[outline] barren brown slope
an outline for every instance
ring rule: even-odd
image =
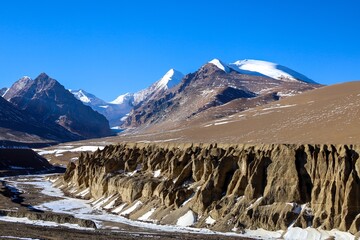
[[[360,144],[360,82],[349,82],[321,88],[265,105],[258,107],[218,120],[199,124],[199,119],[188,127],[180,129],[175,129],[162,132],[155,128],[152,133],[132,135],[123,135],[117,140],[124,141],[151,141],[206,142],[243,143],[249,142],[254,143],[341,143]]]

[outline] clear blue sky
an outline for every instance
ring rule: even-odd
[[[174,68],[186,74],[194,71],[211,59],[218,58],[228,63],[241,59],[257,59],[275,62],[289,67],[320,83],[329,84],[360,79],[360,0],[298,1],[278,1],[274,0],[252,1],[229,0],[215,1],[192,0],[170,1],[121,1],[61,0],[43,1],[14,0],[0,2],[0,87],[9,86],[23,75],[28,75],[34,78],[41,72],[45,72],[60,82],[67,88],[77,89],[82,88],[106,100],[112,100],[122,93],[136,91],[146,87],[158,79],[170,68]]]

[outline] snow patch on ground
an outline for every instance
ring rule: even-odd
[[[195,213],[191,210],[189,210],[186,214],[182,216],[178,219],[176,224],[177,226],[188,227],[192,225],[196,222],[196,217]]]
[[[149,221],[150,216],[155,212],[156,208],[152,208],[152,209],[140,217],[139,216],[138,220],[143,221]]]
[[[154,178],[158,178],[160,175],[161,174],[161,170],[160,169],[155,171],[154,170],[153,176]]]
[[[90,189],[88,188],[85,189],[77,194],[77,196],[79,196],[83,197],[90,193]]]
[[[93,208],[96,209],[100,209],[102,205],[103,205],[109,201],[113,196],[113,195],[109,196],[107,198],[103,199],[102,200],[97,202],[98,203],[94,203]]]
[[[42,151],[37,150],[39,155],[54,154],[60,156],[62,156],[58,154],[62,154],[66,152],[83,152],[87,151],[94,152],[99,149],[100,150],[102,150],[106,147],[102,146],[82,146],[80,147],[70,149],[72,148],[70,148],[50,150]]]
[[[181,207],[186,205],[186,204],[192,200],[195,194],[192,194],[189,198],[182,203]]]
[[[246,210],[250,209],[259,202],[263,199],[263,197],[259,197],[254,203],[250,204],[250,206],[246,208]]]
[[[136,201],[134,205],[124,211],[119,214],[122,215],[126,215],[132,213],[132,212],[143,204],[141,201]]]
[[[205,223],[211,225],[212,225],[217,221],[214,219],[210,216],[206,218]]]
[[[287,108],[292,107],[297,105],[298,104],[285,105],[275,104],[277,105],[266,108],[263,108],[262,111],[270,110],[275,109]]]
[[[223,121],[225,122],[218,122],[214,123],[215,126],[219,125],[223,125],[229,123],[228,121]]]
[[[0,221],[10,222],[14,222],[21,223],[30,224],[40,226],[49,226],[54,227],[60,226],[74,229],[78,229],[95,230],[91,228],[80,227],[80,226],[76,224],[64,223],[61,224],[49,221],[37,220],[31,220],[27,218],[21,218],[5,216],[0,216]]]
[[[261,228],[254,230],[247,230],[245,231],[244,236],[253,238],[262,239],[281,239],[283,232],[282,230],[276,231],[268,231]]]
[[[113,200],[108,204],[104,207],[102,208],[107,209],[112,209],[114,207],[115,203],[118,198],[116,198]]]
[[[112,212],[117,214],[121,212],[125,207],[127,204],[128,203],[123,203],[123,204],[119,206],[112,210]]]
[[[0,236],[1,239],[11,239],[26,240],[39,240],[41,239],[27,238],[20,237],[10,236]]]

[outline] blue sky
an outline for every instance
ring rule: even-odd
[[[146,87],[161,77],[169,68],[174,68],[186,74],[197,70],[200,66],[214,58],[218,58],[227,63],[242,59],[255,59],[271,61],[287,66],[322,84],[330,84],[353,80],[360,80],[360,4],[359,0],[299,1],[255,1],[226,0],[218,1],[189,0],[175,1],[103,1],[80,0],[28,1],[15,0],[0,2],[0,87],[9,86],[22,76],[27,75],[35,78],[40,72],[45,72],[60,82],[67,88],[75,89],[82,88],[106,100],[112,100],[122,93],[136,91]]]

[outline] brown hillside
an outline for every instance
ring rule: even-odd
[[[150,141],[195,142],[254,143],[341,143],[360,144],[360,125],[359,121],[360,113],[360,82],[357,81],[329,86],[314,90],[265,105],[250,109],[228,117],[216,120],[208,121],[204,121],[198,118],[188,123],[186,127],[163,131],[155,126],[145,133],[125,134],[115,139],[118,141]],[[210,111],[205,115],[201,116],[204,120],[211,119],[212,112]]]

